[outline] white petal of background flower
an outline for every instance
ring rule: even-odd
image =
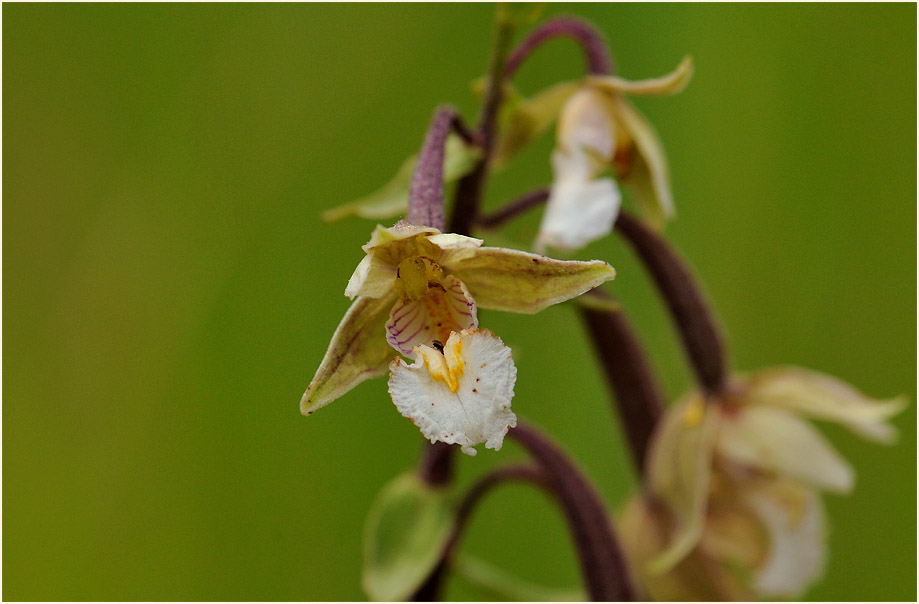
[[[819,432],[806,421],[784,410],[761,406],[742,407],[736,414],[725,414],[716,448],[717,452],[732,461],[757,468],[813,486],[840,493],[847,493],[852,490],[854,482],[854,471]]]
[[[621,199],[618,188],[612,179],[605,178],[597,180],[573,179],[558,180],[553,184],[548,204],[541,223],[537,245],[543,248],[548,245],[561,249],[576,249],[610,233],[618,215]]]
[[[755,576],[755,586],[760,593],[769,597],[792,598],[800,597],[804,590],[821,576],[825,564],[824,525],[824,512],[819,495],[815,490],[793,485],[784,485],[785,489],[752,489],[747,494],[747,501],[757,514],[766,527],[770,541],[768,557]]]

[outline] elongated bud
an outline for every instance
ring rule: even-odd
[[[444,202],[444,166],[445,144],[457,117],[456,111],[451,107],[440,107],[432,119],[415,168],[410,186],[407,219],[409,223],[420,226],[430,226],[443,231],[445,227]]]

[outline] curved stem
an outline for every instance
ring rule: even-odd
[[[579,19],[567,17],[562,17],[547,21],[534,31],[518,45],[509,58],[506,65],[504,73],[506,79],[511,79],[522,62],[538,47],[547,40],[557,37],[569,37],[576,41],[583,50],[587,63],[588,72],[593,75],[608,75],[613,73],[613,65],[605,39],[600,32],[588,23]]]
[[[475,168],[458,182],[454,207],[449,226],[449,232],[468,235],[471,231],[474,220],[478,213],[482,194],[488,173],[488,166],[493,148],[497,114],[502,98],[502,75],[504,71],[504,64],[512,32],[511,25],[499,8],[497,22],[497,29],[489,67],[489,82],[476,133],[470,136],[482,149],[482,155]],[[443,481],[448,481],[451,474],[453,455],[453,448],[448,446],[444,448],[434,444],[427,447],[422,465],[422,479],[445,477]]]
[[[447,568],[454,553],[460,542],[473,511],[479,502],[495,487],[502,483],[510,481],[526,481],[549,490],[549,483],[543,471],[529,464],[512,464],[497,469],[482,477],[469,488],[459,505],[451,534],[446,544],[440,561],[427,579],[412,597],[412,601],[435,601],[440,593]]]
[[[722,337],[710,306],[686,263],[672,247],[659,235],[648,228],[640,220],[621,210],[614,226],[636,252],[652,277],[664,299],[676,324],[687,354],[701,387],[712,394],[723,389],[727,372],[725,351]]]
[[[622,311],[615,311],[581,307],[579,311],[605,374],[619,414],[621,427],[629,444],[635,466],[642,475],[647,459],[648,449],[654,429],[663,412],[664,400],[647,358],[639,341]],[[608,300],[610,295],[602,288],[596,288],[590,293]]]
[[[504,67],[512,32],[512,26],[499,9],[496,34],[489,66],[489,79],[477,130],[476,141],[481,145],[482,155],[473,170],[459,181],[456,191],[456,199],[449,231],[460,234],[469,234],[478,212],[488,173],[489,164],[493,150],[497,115],[503,98],[503,79]]]
[[[575,464],[570,461],[560,448],[536,430],[518,422],[517,427],[509,431],[508,435],[523,445],[539,464],[548,477],[568,520],[579,556],[588,591],[593,601],[633,601],[636,596],[623,552],[615,536],[607,510],[599,495]]]
[[[498,226],[518,215],[547,201],[551,190],[547,187],[543,187],[530,192],[519,198],[508,203],[498,210],[491,214],[485,216],[481,216],[476,220],[476,225],[485,228],[493,228]]]

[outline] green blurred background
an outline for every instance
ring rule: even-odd
[[[361,533],[365,514],[380,486],[415,463],[422,444],[416,429],[394,411],[382,380],[368,382],[309,419],[299,415],[298,403],[348,302],[341,294],[373,225],[359,220],[323,225],[320,211],[374,190],[419,146],[435,105],[451,101],[471,120],[477,108],[469,83],[485,71],[492,28],[491,5],[5,5],[3,11],[3,353],[3,599],[360,600]],[[569,12],[589,18],[608,36],[622,74],[633,79],[663,75],[688,53],[696,59],[696,77],[683,95],[635,101],[657,127],[668,149],[679,216],[667,232],[704,280],[730,335],[732,358],[741,370],[791,363],[831,372],[875,396],[916,395],[916,5],[592,5],[547,6],[545,17]],[[831,600],[916,598],[916,417],[914,404],[898,418],[902,441],[891,449],[864,443],[838,428],[825,430],[859,472],[857,490],[848,498],[828,497],[831,554],[825,578],[806,597]],[[520,373],[514,410],[560,439],[615,507],[634,489],[634,480],[604,387],[572,307],[562,304],[535,318],[488,312],[484,320],[514,348]],[[463,549],[545,585],[575,586],[579,575],[560,515],[539,493],[515,485],[497,492],[477,514]],[[671,398],[691,384],[667,315],[628,250],[612,239],[593,244],[582,256],[608,259],[620,271],[613,285],[643,338]],[[515,81],[525,94],[582,72],[581,56],[569,41],[554,41],[534,55]],[[549,135],[490,183],[487,208],[549,181]],[[512,442],[503,451],[460,460],[461,482],[522,453]],[[509,233],[527,242],[538,224],[537,214],[516,223]],[[451,580],[449,598],[477,598],[480,594]]]

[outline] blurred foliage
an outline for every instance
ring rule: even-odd
[[[379,488],[416,463],[423,439],[391,406],[383,380],[369,382],[310,418],[299,416],[299,401],[348,302],[341,294],[373,225],[361,220],[322,224],[322,211],[375,190],[418,148],[436,104],[453,102],[471,122],[477,107],[469,83],[485,71],[495,8],[488,5],[11,4],[3,7],[4,295],[3,598],[18,600],[346,600],[361,599],[362,526]],[[874,396],[916,395],[916,25],[916,5],[572,4],[546,7],[542,17],[574,12],[594,22],[608,36],[622,76],[639,79],[665,73],[687,52],[695,58],[696,75],[688,90],[673,98],[635,100],[667,145],[678,216],[666,231],[704,280],[730,335],[732,357],[740,371],[791,362],[839,376]],[[513,347],[520,372],[513,409],[564,443],[612,505],[620,506],[635,482],[599,373],[571,305],[561,305],[534,317],[482,312],[481,320]],[[826,431],[860,473],[854,495],[828,500],[831,554],[825,580],[806,596],[818,600],[911,600],[916,596],[915,403],[895,421],[904,433],[898,447],[875,447],[832,428]],[[520,485],[497,491],[476,514],[462,549],[525,580],[559,588],[576,587],[579,576],[559,514],[541,494]],[[583,256],[607,259],[619,270],[612,288],[640,332],[671,398],[688,388],[689,376],[666,313],[628,250],[613,238],[593,244]],[[583,61],[572,43],[560,39],[543,47],[522,68],[514,84],[525,96],[581,73]],[[487,208],[549,182],[549,134],[492,180]],[[523,453],[512,444],[461,462],[460,481]],[[535,233],[538,211],[511,226],[508,234],[528,243]],[[452,579],[447,595],[465,599],[478,595]]]

